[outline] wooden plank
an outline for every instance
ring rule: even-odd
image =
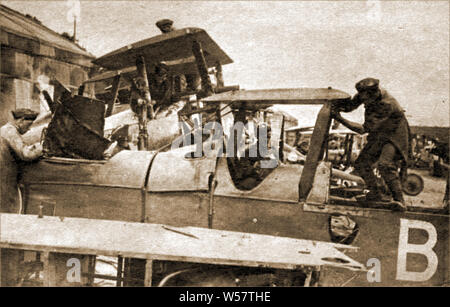
[[[324,144],[326,140],[330,127],[331,123],[331,105],[332,104],[328,103],[323,106],[318,115],[316,121],[315,128],[311,137],[309,151],[307,156],[302,174],[300,179],[299,186],[299,196],[300,200],[305,200],[311,190],[319,161],[322,159],[324,150]]]
[[[223,65],[233,62],[225,53],[211,38],[204,29],[194,28],[184,28],[156,36],[120,48],[94,60],[93,63],[112,70],[121,69],[135,65],[135,61],[138,56],[144,56],[146,63],[151,64],[166,61],[176,61],[182,59],[189,59],[189,61],[182,61],[178,63],[173,62],[168,64],[177,71],[176,66],[182,66],[184,71],[196,71],[196,66],[195,61],[192,61],[192,42],[195,40],[201,44],[205,52],[205,56],[208,67],[214,67],[218,61]]]
[[[267,267],[283,269],[297,269],[303,266],[331,266],[356,270],[363,270],[364,266],[339,251],[333,243],[314,241],[247,233],[226,231],[192,227],[175,227],[156,224],[73,218],[46,217],[38,218],[34,215],[0,214],[0,248],[11,248],[50,252],[83,254],[88,255],[122,256],[128,258],[163,260],[257,267]]]
[[[47,287],[54,287],[57,285],[56,282],[56,276],[55,265],[54,261],[55,261],[53,253],[47,251],[45,252],[44,252],[42,256],[43,256],[44,272],[44,286]]]
[[[222,68],[222,66],[219,61],[216,65],[216,71],[217,87],[223,87],[225,86],[224,83]]]
[[[117,98],[119,90],[119,85],[121,77],[120,73],[119,75],[118,75],[114,77],[111,92],[112,90],[112,97],[110,101],[109,101],[107,105],[107,109],[105,115],[105,117],[107,117],[111,116],[112,113],[114,108],[114,104]]]
[[[331,162],[319,162],[314,178],[314,183],[307,197],[306,202],[314,204],[324,204],[328,202],[329,191],[330,187],[331,169]]]
[[[138,144],[138,148],[140,151],[144,150],[148,150],[148,132],[147,128],[148,116],[149,115],[150,119],[154,119],[154,112],[149,89],[149,84],[144,57],[139,55],[136,60],[136,64],[138,75],[138,80],[142,80],[140,81],[143,82],[142,88],[136,89],[143,93],[144,97],[140,97],[146,102],[142,106],[138,108],[139,127]],[[148,109],[151,114],[147,114]]]
[[[197,42],[198,41],[193,41],[192,46],[192,51],[195,57],[197,66],[197,69],[200,75],[201,79],[201,96],[204,97],[210,96],[213,92],[212,86],[210,78],[208,74],[208,69],[201,43]]]
[[[231,101],[247,103],[241,106],[244,108],[260,108],[274,104],[283,104],[287,105],[292,104],[307,104],[311,105],[322,104],[332,101],[338,101],[350,99],[350,95],[342,91],[333,89],[323,88],[293,88],[289,89],[276,89],[254,90],[246,90],[232,91],[213,95],[201,100],[206,103],[218,103]]]
[[[144,184],[147,171],[155,153],[149,152],[121,151],[109,160],[105,161],[63,158],[55,157],[44,159],[35,164],[23,168],[23,184],[38,184],[83,185],[121,187],[131,188],[140,190]]]
[[[93,286],[95,278],[94,276],[95,274],[96,260],[96,256],[89,256],[88,268],[88,272],[89,276],[87,278],[88,280],[87,285],[89,286]]]
[[[123,257],[119,256],[118,259],[117,269],[117,273],[116,286],[118,287],[122,286],[123,276]]]
[[[313,271],[311,270],[307,270],[307,274],[304,284],[305,287],[310,287],[311,283],[311,280]]]
[[[133,66],[122,69],[121,70],[107,71],[103,73],[97,75],[85,81],[84,82],[84,83],[88,83],[104,81],[112,79],[119,75],[125,76],[125,77],[129,79],[134,78],[137,76],[137,71],[136,66],[133,65]]]
[[[153,265],[153,261],[152,259],[148,259],[146,260],[145,271],[145,275],[144,286],[147,287],[151,287],[152,285]]]

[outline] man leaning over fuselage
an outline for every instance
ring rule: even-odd
[[[365,120],[363,125],[349,121],[341,116],[339,112],[335,111],[332,113],[334,118],[348,128],[360,134],[368,133],[367,142],[355,163],[355,170],[364,180],[368,189],[370,190],[366,197],[366,201],[372,201],[379,202],[383,201],[392,202],[383,197],[382,191],[379,187],[376,176],[374,174],[374,168],[377,167],[383,179],[390,191],[393,199],[398,209],[405,210],[406,208],[403,196],[401,176],[406,174],[406,169],[410,151],[410,129],[404,111],[400,106],[396,99],[383,89],[379,87],[379,80],[372,78],[367,78],[360,81],[355,85],[358,92],[352,99],[349,104],[345,105],[342,111],[347,112],[351,112],[363,104],[365,109]],[[402,172],[398,173],[398,165],[401,164]]]
[[[31,145],[26,144],[21,136],[27,132],[39,113],[28,109],[18,109],[12,112],[13,116],[13,121],[9,122],[0,128],[0,212],[13,213],[18,213],[19,207],[18,187],[19,161],[32,161],[38,159],[43,154],[42,145],[39,143]]]

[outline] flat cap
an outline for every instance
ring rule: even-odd
[[[18,109],[11,111],[14,118],[14,119],[18,119],[23,118],[27,120],[35,120],[39,113],[30,109],[23,108],[19,108],[21,109]]]
[[[372,78],[366,78],[362,80],[358,82],[357,82],[355,86],[358,92],[365,91],[375,90],[378,89],[379,81],[378,79]]]
[[[158,21],[157,20],[156,25],[159,29],[160,28],[165,25],[172,25],[173,23],[173,21],[169,19],[163,19]]]

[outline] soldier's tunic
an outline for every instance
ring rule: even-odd
[[[407,163],[410,151],[410,145],[409,141],[410,133],[410,129],[403,110],[395,98],[390,95],[386,90],[381,89],[381,97],[376,101],[365,106],[365,121],[363,125],[364,129],[369,133],[367,139],[368,142],[366,146],[367,147],[377,146],[381,148],[385,143],[390,143],[394,145],[400,154],[403,161]],[[356,109],[363,103],[357,93],[350,103],[346,105],[344,112],[350,112]]]
[[[410,152],[410,137],[409,126],[403,110],[395,99],[384,90],[380,88],[381,94],[376,101],[365,104],[365,121],[363,125],[364,129],[368,132],[367,143],[361,152],[358,158],[355,162],[355,170],[364,180],[368,188],[376,194],[383,190],[373,172],[374,163],[378,163],[378,169],[381,175],[395,200],[403,203],[402,187],[401,180],[406,174],[408,159]],[[363,102],[358,93],[344,111],[352,111],[362,104]],[[400,175],[398,172],[399,165],[401,169]]]
[[[18,161],[31,161],[36,159],[40,156],[42,151],[34,146],[35,145],[27,146],[23,141],[22,136],[18,131],[16,126],[10,122],[0,128],[0,212],[14,213],[18,213],[18,191],[17,187],[18,167]]]

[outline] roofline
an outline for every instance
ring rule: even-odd
[[[68,41],[73,44],[80,49],[81,49],[80,53],[77,53],[79,55],[94,59],[97,57],[88,51],[75,42],[68,40],[65,38],[59,33],[49,28],[43,24],[39,23],[34,20],[29,18],[24,14],[9,7],[4,5],[5,4],[0,4],[0,9],[4,9],[14,14],[18,15],[28,22],[31,22],[32,24],[52,33]],[[75,53],[74,50],[68,50],[62,46],[56,45],[52,45],[62,50],[69,52]],[[20,36],[22,36],[36,40],[36,38],[27,36],[25,36],[22,34],[16,33],[12,33],[12,34]],[[10,31],[6,31],[10,28],[5,28],[1,27],[5,32],[9,32]],[[45,40],[44,42],[52,44],[53,43]],[[40,40],[37,41],[41,42]]]

